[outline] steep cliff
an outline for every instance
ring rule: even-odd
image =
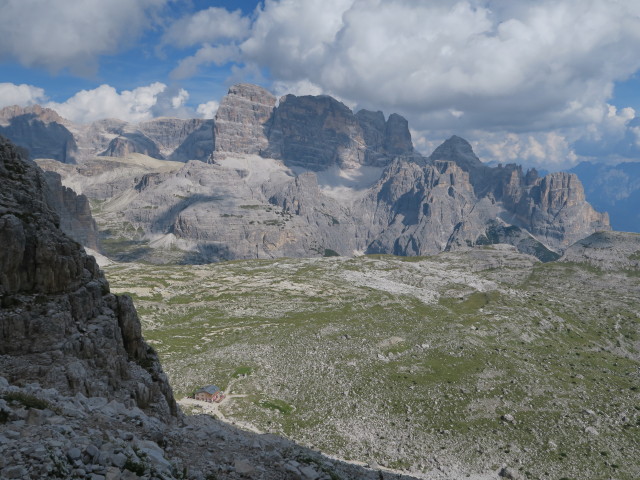
[[[245,84],[240,84],[231,87],[227,95],[222,99],[216,115],[213,129],[214,147],[214,154],[223,157],[230,153],[258,154],[269,146],[266,131],[266,124],[270,119],[277,101],[276,97],[265,89],[255,85]]]
[[[54,172],[48,171],[44,174],[47,182],[49,191],[48,202],[60,218],[60,229],[67,235],[82,245],[90,248],[99,252],[99,235],[96,223],[92,216],[88,198],[84,195],[79,195],[71,189],[62,185],[61,180],[61,176]]]
[[[341,168],[353,168],[360,165],[387,166],[395,156],[411,154],[413,150],[407,121],[401,116],[393,113],[386,122],[382,112],[372,112],[363,110],[355,114],[345,105],[329,96],[301,96],[287,95],[281,99],[279,104],[274,111],[272,120],[267,126],[269,147],[261,152],[263,156],[282,160],[288,165],[303,167],[316,171],[323,170],[335,165]]]
[[[60,220],[50,201],[61,193],[52,192],[37,165],[24,160],[8,141],[0,136],[0,243],[3,247],[0,251],[0,366],[4,376],[11,382],[25,383],[37,381],[68,394],[81,393],[86,396],[98,396],[132,402],[152,413],[165,417],[178,414],[170,387],[153,350],[142,339],[139,322],[130,297],[110,295],[108,284],[92,257],[60,230]]]

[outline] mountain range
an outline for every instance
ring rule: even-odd
[[[346,106],[330,96],[285,96],[279,99],[258,85],[234,85],[222,100],[214,120],[157,119],[133,125],[117,120],[104,120],[80,127],[41,107],[7,107],[0,112],[0,132],[28,151],[45,169],[59,173],[62,183],[89,198],[100,232],[102,249],[118,258],[195,263],[234,259],[389,253],[399,255],[422,255],[492,243],[508,243],[545,261],[557,258],[570,244],[597,231],[610,229],[608,215],[596,212],[586,200],[582,185],[575,174],[559,172],[540,177],[534,169],[525,172],[516,164],[488,167],[476,156],[470,144],[459,136],[450,137],[427,158],[414,150],[407,121],[399,115],[363,110],[354,113]]]

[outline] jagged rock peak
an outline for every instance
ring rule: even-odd
[[[538,238],[543,239],[546,244],[562,250],[587,235],[599,231],[607,231],[611,229],[608,214],[595,211],[591,205],[586,201],[582,184],[575,174],[564,172],[555,172],[538,179],[531,186],[527,196],[523,197],[514,209],[519,221],[528,226],[529,230]]]
[[[394,155],[403,155],[413,152],[413,147],[411,135],[409,130],[408,121],[403,117],[396,113],[392,113],[387,120],[385,127],[385,139],[384,148],[385,152]]]
[[[235,96],[240,97],[252,102],[267,105],[271,105],[275,103],[276,97],[268,90],[258,85],[245,83],[241,84],[237,84],[230,87],[228,91],[228,96]]]
[[[466,170],[483,166],[483,164],[475,154],[469,142],[459,136],[453,135],[442,144],[431,154],[430,158],[432,161],[443,160],[455,161],[462,168]]]
[[[250,84],[239,84],[231,87],[226,95],[222,100],[216,114],[213,130],[214,155],[223,156],[228,153],[258,154],[268,146],[265,124],[270,120],[277,101],[276,97],[264,88]]]

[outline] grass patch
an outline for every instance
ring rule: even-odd
[[[243,376],[250,376],[253,371],[254,370],[250,367],[246,366],[243,366],[239,367],[234,371],[233,376],[235,378],[239,378]]]
[[[294,407],[285,402],[281,400],[276,399],[274,400],[263,400],[259,402],[259,406],[269,409],[278,411],[284,415],[289,415],[294,411]]]

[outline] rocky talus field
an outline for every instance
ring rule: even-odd
[[[350,258],[254,260],[195,266],[163,266],[139,264],[111,264],[104,269],[114,291],[132,295],[139,311],[145,337],[157,350],[178,398],[188,395],[203,384],[217,384],[232,394],[220,407],[222,417],[282,436],[338,457],[407,471],[421,478],[470,478],[477,474],[533,479],[639,478],[640,472],[640,320],[637,310],[640,288],[640,235],[599,233],[570,249],[562,260],[545,264],[504,244],[426,257],[369,256]],[[613,270],[602,268],[605,257],[619,262]]]

